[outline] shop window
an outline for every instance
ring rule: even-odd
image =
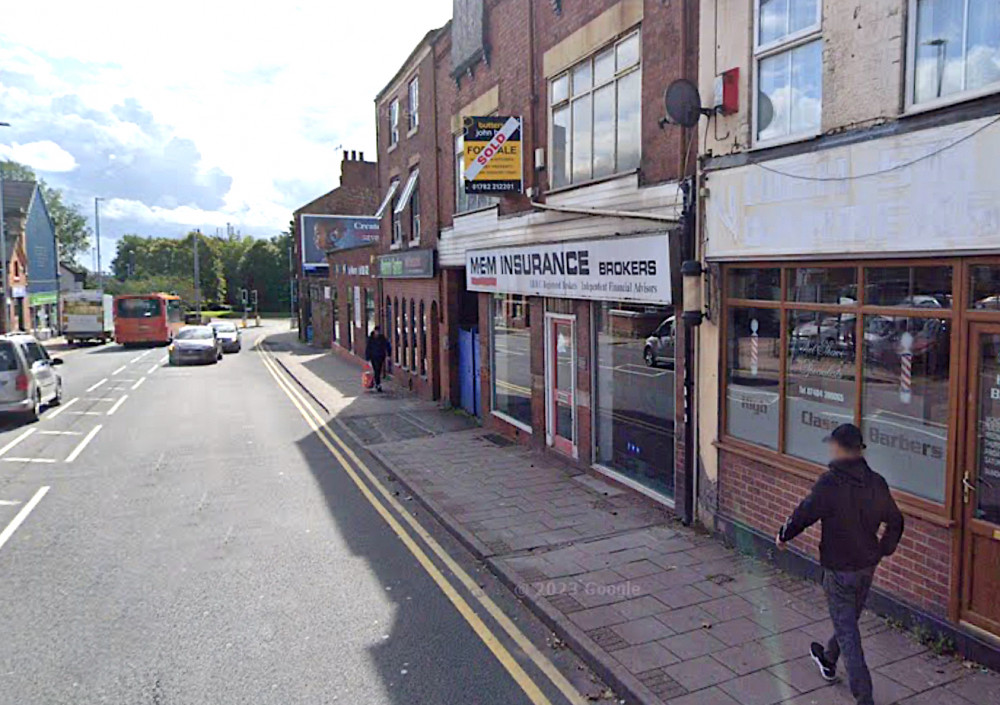
[[[404,368],[408,366],[408,341],[409,337],[408,330],[407,303],[404,297],[401,302],[400,314],[401,318],[400,325],[401,342],[400,361],[400,365]]]
[[[396,146],[399,141],[399,103],[398,99],[393,99],[389,107],[389,143],[390,147]]]
[[[671,308],[611,302],[594,303],[595,361],[595,462],[623,474],[667,496],[674,496],[674,443],[676,322]]]
[[[455,175],[456,192],[455,197],[455,213],[459,214],[486,208],[498,204],[498,197],[479,194],[466,194],[464,184],[464,135],[458,134],[455,139],[456,170]]]
[[[923,498],[938,502],[944,502],[949,411],[949,379],[951,338],[950,321],[946,319],[867,315],[864,320],[863,408],[862,427],[868,448],[865,456],[892,486]]]
[[[731,307],[728,312],[727,371],[726,417],[729,435],[773,449],[778,449],[780,352],[781,311],[776,309]]]
[[[373,292],[369,289],[365,289],[365,299],[366,335],[370,337],[376,325],[375,296]]]
[[[334,287],[332,294],[331,303],[331,307],[333,327],[333,341],[339,343],[341,340],[341,333],[339,311],[338,290]]]
[[[346,289],[347,294],[345,303],[346,313],[346,348],[353,352],[354,333],[354,290],[349,285]]]
[[[910,0],[910,15],[912,43],[910,59],[910,93],[908,104],[921,105],[970,97],[1000,89],[1000,4],[993,0]]]
[[[902,306],[926,309],[950,309],[952,305],[952,267],[946,266],[927,267],[888,266],[865,268],[866,303],[870,305],[891,306]]]
[[[551,150],[552,157],[550,169],[553,189],[639,168],[640,157],[640,111],[641,99],[640,32],[635,31],[550,80]]]
[[[910,267],[891,264],[843,267],[787,265],[775,276],[774,269],[726,268],[725,435],[821,466],[828,460],[822,439],[840,423],[851,422],[863,428],[869,462],[894,488],[935,503],[944,503],[951,413],[949,390],[952,337],[953,266]],[[993,274],[972,268],[971,289],[984,301],[993,285],[977,288],[977,282],[991,281]],[[773,299],[783,275],[787,297]]]
[[[971,280],[970,289],[970,308],[980,310],[1000,311],[1000,267],[984,265],[970,267]]]
[[[821,128],[823,52],[822,45],[821,2],[817,0],[757,0],[757,30],[755,49],[757,92],[755,104],[755,137],[758,142],[784,141],[815,136]]]
[[[821,464],[828,461],[828,452],[823,440],[833,429],[844,423],[854,423],[855,413],[856,386],[855,382],[856,314],[848,312],[789,311],[788,317],[785,417],[785,453]]]
[[[416,373],[419,355],[418,350],[418,332],[417,334],[418,323],[416,315],[416,307],[415,300],[411,299],[410,304],[410,369]]]
[[[408,85],[408,127],[410,132],[417,130],[419,123],[419,77],[415,77]]]
[[[400,361],[401,335],[401,315],[399,305],[399,300],[397,297],[394,302],[393,311],[393,346],[394,362],[399,363]]]
[[[394,351],[396,346],[394,340],[395,320],[394,315],[394,308],[390,297],[386,297],[385,304],[385,308],[383,320],[383,332],[389,341]]]
[[[527,298],[519,295],[497,294],[491,300],[491,359],[492,407],[493,411],[507,417],[529,431],[532,423],[531,405],[532,397],[530,305]]]
[[[427,375],[427,339],[426,335],[427,327],[427,321],[425,303],[421,300],[420,307],[420,343],[419,347],[420,351],[420,375]]]

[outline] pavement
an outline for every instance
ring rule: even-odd
[[[704,533],[684,527],[659,503],[484,430],[467,416],[420,400],[387,382],[384,395],[361,391],[359,366],[300,344],[292,333],[268,336],[266,344],[276,360],[323,411],[328,423],[377,458],[388,481],[427,510],[626,701],[656,705],[849,705],[854,702],[843,679],[831,685],[822,680],[807,654],[810,641],[825,641],[832,632],[821,589],[736,552]],[[870,612],[861,620],[865,651],[872,670],[877,705],[978,705],[1000,702],[1000,677],[978,665],[938,654]]]
[[[455,538],[395,485],[367,471],[376,464],[361,446],[349,444],[315,421],[308,397],[253,344],[261,337],[287,329],[287,323],[266,322],[262,329],[244,332],[244,349],[213,366],[168,367],[165,348],[127,349],[111,344],[61,353],[66,401],[29,426],[7,419],[0,430],[0,705],[103,703],[121,704],[372,703],[502,703],[538,705],[612,701],[604,683]]]

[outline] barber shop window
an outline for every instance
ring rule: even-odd
[[[725,269],[725,437],[780,453],[783,457],[821,466],[828,461],[823,438],[840,423],[856,423],[864,434],[869,462],[894,488],[917,498],[944,505],[951,410],[949,388],[952,347],[954,276],[952,265],[912,266],[891,263],[842,266],[814,264],[776,267],[731,266]],[[992,282],[976,285],[992,276],[984,271],[979,278],[972,267],[973,306],[991,299],[986,290],[1000,291]]]
[[[525,430],[530,431],[532,422],[531,409],[532,393],[530,307],[528,298],[520,295],[497,294],[491,300],[491,328],[492,408],[493,412],[507,418]]]

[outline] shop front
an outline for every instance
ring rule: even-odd
[[[674,484],[674,329],[667,233],[467,251],[467,290],[481,293],[480,319],[491,322],[482,342],[483,399],[490,425],[535,446],[544,447],[662,499],[672,500]]]

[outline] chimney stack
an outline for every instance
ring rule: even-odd
[[[363,151],[362,151],[358,153],[358,160],[363,162],[364,160],[364,155]]]

